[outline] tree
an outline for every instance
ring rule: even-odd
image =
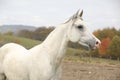
[[[115,36],[112,40],[110,44],[109,50],[110,56],[112,56],[114,58],[120,58],[120,37],[119,36]]]
[[[28,38],[33,39],[34,34],[33,31],[25,30],[21,30],[20,32],[19,30],[18,36]]]
[[[108,37],[106,38],[104,38],[101,42],[101,43],[100,47],[98,51],[99,51],[99,55],[102,56],[106,57],[106,56],[110,55],[108,54],[109,52],[109,45],[111,41],[112,40]]]
[[[116,33],[120,38],[120,28]]]
[[[111,39],[116,35],[117,30],[114,28],[106,28],[102,30],[98,30],[92,33],[94,34],[94,35],[101,40],[108,37]]]
[[[21,30],[18,34],[18,36],[23,37],[24,37],[37,40],[43,41],[48,35],[53,29],[54,31],[54,27],[47,27],[49,28],[44,27],[40,27],[38,28],[34,31],[25,30]]]
[[[39,36],[34,35],[36,36],[33,38],[41,41],[45,40],[45,39],[49,34],[50,32],[54,30],[54,27],[47,27],[49,28],[43,27],[39,27],[41,28],[38,28],[33,32]]]

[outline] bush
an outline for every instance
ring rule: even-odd
[[[111,40],[109,37],[107,38],[105,38],[101,40],[101,44],[98,50],[99,51],[99,55],[102,57],[108,57],[109,53],[109,47]]]
[[[120,37],[119,36],[115,36],[112,40],[110,44],[109,51],[109,55],[113,57],[111,58],[120,58]]]

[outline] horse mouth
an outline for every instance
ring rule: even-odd
[[[97,48],[97,47],[94,46],[88,43],[79,42],[79,44],[88,48],[88,50],[93,50]]]
[[[88,50],[92,50],[93,49],[92,45],[88,44],[89,43],[79,42],[79,44],[88,48]]]
[[[88,43],[88,48],[89,50],[93,50],[96,49],[96,48],[89,44]]]

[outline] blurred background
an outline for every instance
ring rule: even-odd
[[[84,11],[83,18],[86,22],[89,28],[94,34],[97,37],[102,41],[101,47],[97,50],[93,51],[90,52],[93,54],[87,54],[87,52],[81,55],[89,56],[100,57],[101,57],[113,59],[118,59],[119,61],[120,55],[120,12],[119,5],[120,1],[118,0],[106,0],[102,1],[98,0],[91,0],[93,1],[87,0],[78,0],[72,1],[74,0],[69,1],[59,0],[43,0],[45,1],[39,0],[0,0],[0,32],[2,36],[2,34],[26,38],[39,41],[43,41],[52,30],[58,25],[64,22],[75,13],[76,13],[77,10],[80,9]],[[84,49],[84,47],[76,44],[70,43],[69,42],[69,47],[71,48],[80,49],[81,51],[81,46],[83,50],[87,50],[87,48]],[[1,37],[1,45],[7,43],[7,41],[12,42],[10,41],[5,39]],[[21,43],[18,38],[18,40],[16,40],[13,42]],[[77,54],[73,54],[76,55],[80,55],[80,53],[78,51]],[[26,48],[30,48],[29,46]]]
[[[64,61],[68,61],[63,63],[63,75],[62,80],[120,80],[120,4],[120,0],[68,0],[16,0],[0,0],[0,46],[4,45],[4,44],[12,42],[17,43],[22,45],[26,48],[29,49],[45,40],[49,33],[54,30],[56,26],[66,21],[67,20],[79,9],[84,11],[83,15],[83,19],[87,24],[89,28],[94,35],[101,40],[101,45],[99,49],[88,51],[88,48],[75,43],[69,42],[68,47]]]

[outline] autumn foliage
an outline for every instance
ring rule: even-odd
[[[118,30],[114,28],[106,28],[102,30],[98,30],[92,33],[94,34],[94,35],[101,40],[101,45],[99,49],[97,50],[95,51],[97,52],[94,52],[95,55],[108,58],[108,57],[113,58],[115,59],[120,58],[120,30]]]
[[[98,51],[100,52],[98,53],[102,56],[106,56],[108,54],[109,50],[109,45],[111,41],[112,40],[108,37],[106,38],[101,41],[101,45]]]

